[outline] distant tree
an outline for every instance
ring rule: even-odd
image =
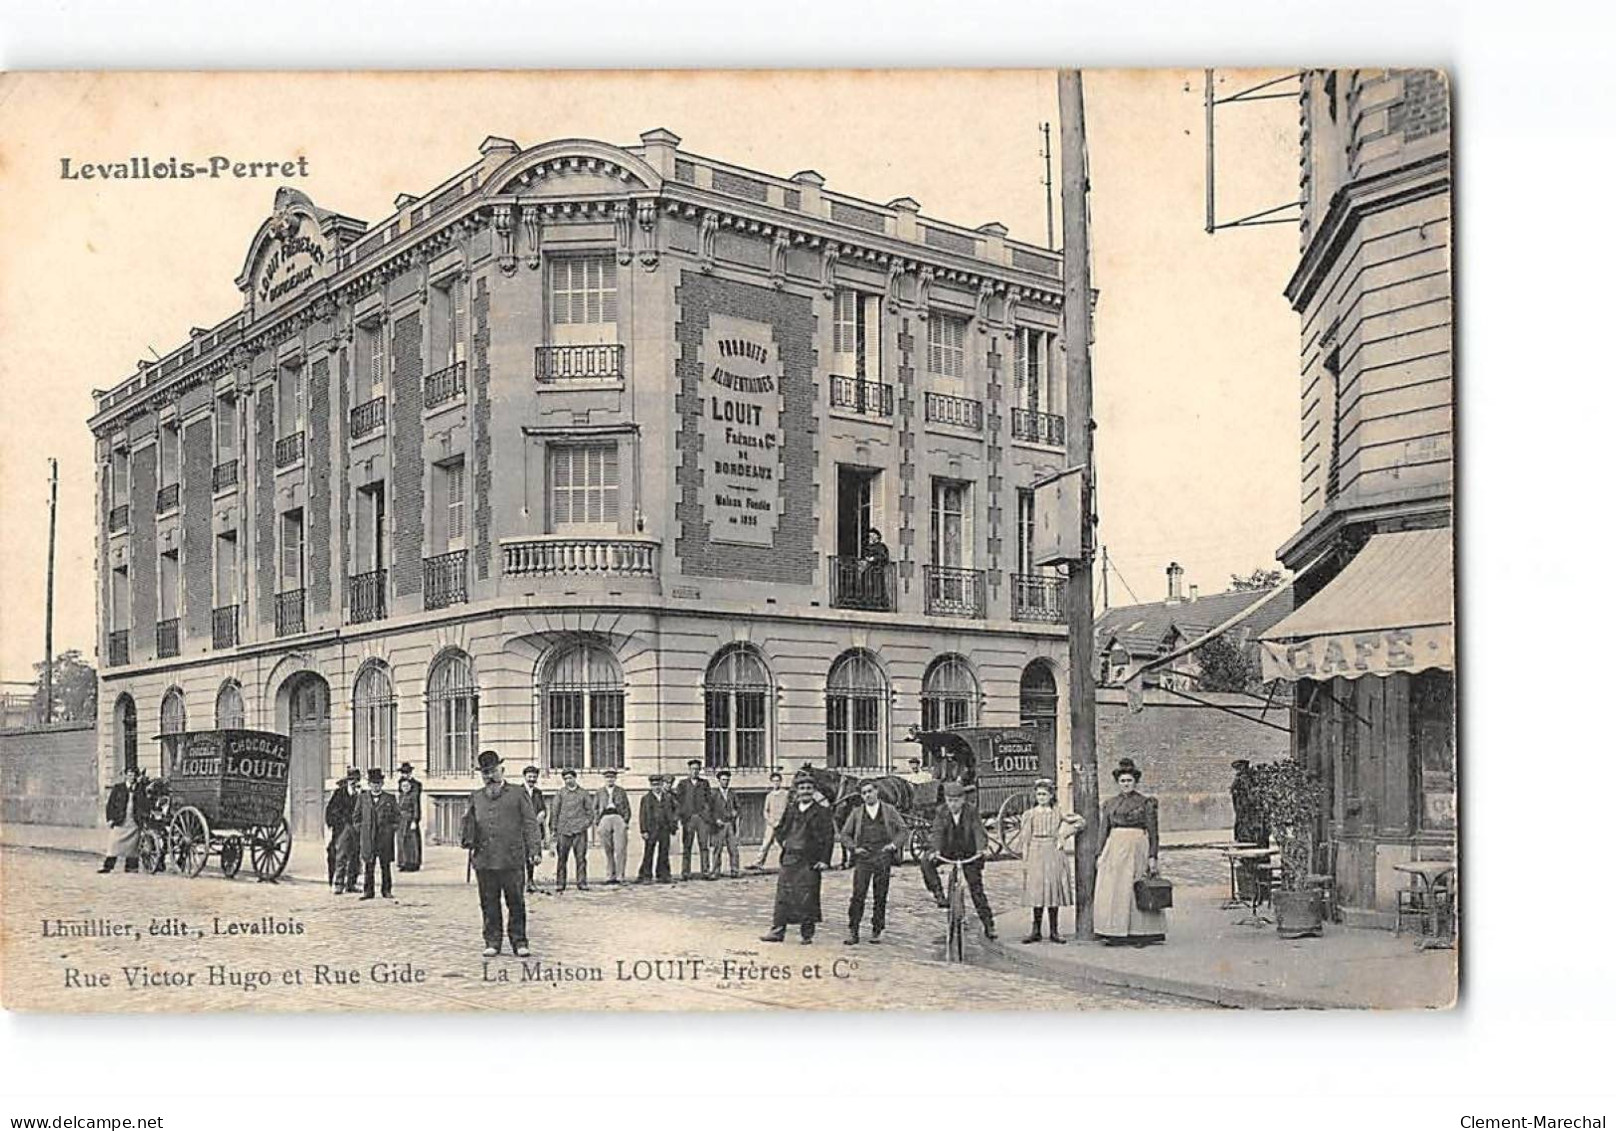
[[[1260,681],[1260,672],[1252,657],[1225,635],[1216,637],[1200,647],[1196,653],[1199,665],[1198,686],[1202,691],[1247,692],[1255,688]]]
[[[1230,575],[1230,591],[1256,591],[1272,589],[1280,585],[1283,580],[1282,570],[1256,568],[1248,575]]]
[[[53,708],[49,717],[55,722],[92,720],[96,717],[98,680],[96,670],[84,662],[79,650],[67,650],[56,657],[51,675]],[[44,680],[46,664],[35,663],[36,685],[31,707],[36,721],[42,723],[46,720]]]

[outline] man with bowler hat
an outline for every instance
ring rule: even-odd
[[[470,850],[476,874],[483,926],[484,958],[499,955],[503,936],[508,936],[516,957],[529,958],[524,885],[525,867],[536,851],[538,832],[537,817],[522,790],[510,787],[503,778],[502,759],[494,750],[483,750],[476,763],[485,785],[470,795],[470,803],[462,829],[461,846]],[[502,924],[501,901],[503,900],[506,922]]]
[[[324,818],[331,835],[327,850],[328,876],[334,895],[357,892],[358,852],[357,830],[353,822],[361,773],[357,768],[350,768],[338,784],[326,806]]]
[[[652,883],[654,866],[655,881],[661,883],[672,883],[669,857],[671,836],[678,823],[677,803],[667,788],[667,776],[654,773],[649,779],[650,791],[642,797],[639,810],[639,826],[644,842],[644,852],[637,880],[641,884]]]
[[[422,858],[422,842],[420,828],[422,813],[422,784],[413,778],[413,765],[405,761],[398,767],[397,800],[399,819],[397,842],[397,858],[398,872],[419,872]]]
[[[681,879],[689,881],[691,872],[691,852],[693,839],[699,844],[700,863],[704,878],[712,879],[710,863],[711,809],[711,786],[702,776],[703,761],[692,758],[687,764],[690,773],[674,788],[674,798],[677,806],[682,829],[682,866]]]
[[[588,890],[587,855],[590,831],[595,821],[594,797],[579,786],[576,769],[569,767],[562,769],[563,787],[555,796],[552,825],[557,850],[556,894],[566,891],[569,853],[576,861],[577,884],[580,891]]]
[[[547,818],[547,805],[545,797],[538,784],[540,773],[536,766],[529,765],[522,770],[522,789],[535,813],[539,826],[539,838],[535,844],[534,851],[526,866],[526,891],[531,894],[540,890],[534,879],[534,871],[542,857],[542,844],[545,838],[545,829]]]
[[[729,873],[732,879],[739,877],[739,829],[740,813],[738,796],[730,790],[731,771],[725,767],[717,772],[718,785],[711,795],[710,822],[713,829],[712,868],[709,878],[717,878],[721,870],[726,849],[729,861]]]
[[[361,900],[373,899],[376,895],[375,872],[379,861],[381,869],[381,894],[383,898],[392,898],[392,864],[394,856],[394,843],[400,815],[396,799],[384,791],[384,772],[374,767],[367,771],[367,790],[358,796],[355,803],[355,824],[358,836],[359,854],[364,866],[364,886]]]
[[[619,884],[626,877],[628,819],[632,813],[628,793],[617,784],[618,769],[608,768],[603,771],[605,783],[595,796],[596,824],[608,868],[607,885]]]

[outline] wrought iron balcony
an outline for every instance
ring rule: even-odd
[[[304,459],[305,435],[301,430],[276,440],[275,446],[275,465],[277,469],[288,467]]]
[[[178,617],[158,621],[156,625],[156,635],[157,657],[164,658],[178,656],[180,652],[180,635]]]
[[[305,613],[305,590],[300,588],[275,594],[275,623],[277,637],[306,632]]]
[[[468,599],[466,574],[467,552],[463,549],[459,549],[424,559],[424,606],[427,610],[442,608],[455,603],[463,603]]]
[[[233,604],[212,609],[212,635],[213,649],[218,650],[235,647],[239,642],[238,630],[239,612],[239,605]]]
[[[896,610],[896,572],[892,562],[880,563],[853,556],[832,556],[830,560],[831,605],[836,608],[891,612]]]
[[[123,666],[129,664],[129,629],[110,631],[108,638],[108,667]]]
[[[466,390],[466,371],[465,362],[457,361],[428,375],[425,379],[424,394],[424,404],[427,409],[435,408],[465,394]]]
[[[358,439],[383,429],[386,417],[386,397],[381,395],[355,407],[350,411],[350,438]]]
[[[925,418],[927,422],[942,424],[980,432],[983,424],[982,405],[978,400],[927,391],[925,395]]]
[[[982,570],[928,565],[924,567],[926,602],[925,612],[929,615],[980,619],[985,617],[985,576]]]
[[[889,417],[893,415],[894,400],[893,385],[856,377],[832,376],[830,380],[830,403],[833,408],[868,416]]]
[[[1011,574],[1011,612],[1013,620],[1029,622],[1060,623],[1065,620],[1064,597],[1066,581],[1062,578],[1035,574]]]
[[[178,509],[180,488],[178,482],[163,485],[158,491],[156,497],[156,513],[165,514]]]
[[[384,618],[386,614],[387,569],[379,569],[351,577],[349,585],[349,619],[351,623],[363,623]]]
[[[545,536],[502,541],[502,572],[508,576],[556,576],[657,577],[657,542],[642,538]]]
[[[214,465],[212,476],[212,489],[216,493],[237,485],[239,466],[237,459],[233,458]]]
[[[624,350],[622,344],[552,345],[536,347],[536,380],[541,383],[621,379],[624,374],[623,362]]]
[[[116,533],[128,530],[129,524],[129,504],[119,504],[109,509],[108,516],[108,533]]]
[[[1013,407],[1011,415],[1012,439],[1058,447],[1066,445],[1065,418],[1060,415]]]

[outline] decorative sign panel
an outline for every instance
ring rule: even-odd
[[[773,326],[757,321],[715,314],[702,339],[699,420],[702,508],[709,524],[711,541],[771,547],[777,527],[782,497],[782,371]]]

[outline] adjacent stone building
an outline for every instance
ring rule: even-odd
[[[569,139],[528,147],[490,137],[476,162],[368,225],[283,187],[239,267],[242,308],[99,396],[93,420],[103,502],[98,561],[103,776],[130,762],[160,770],[177,732],[242,724],[292,735],[291,819],[296,836],[319,835],[321,792],[344,767],[414,763],[429,795],[431,831],[452,838],[480,747],[545,773],[624,767],[631,787],[694,756],[734,770],[754,826],[768,769],[812,762],[876,771],[904,761],[911,726],[1035,724],[1055,743],[1065,726],[1060,580],[1030,564],[1033,481],[1065,465],[1059,256],[1009,239],[1001,224],[964,227],[925,217],[911,198],[877,204],[834,193],[814,171],[781,177],[695,156],[666,130],[649,131],[632,147]]]

